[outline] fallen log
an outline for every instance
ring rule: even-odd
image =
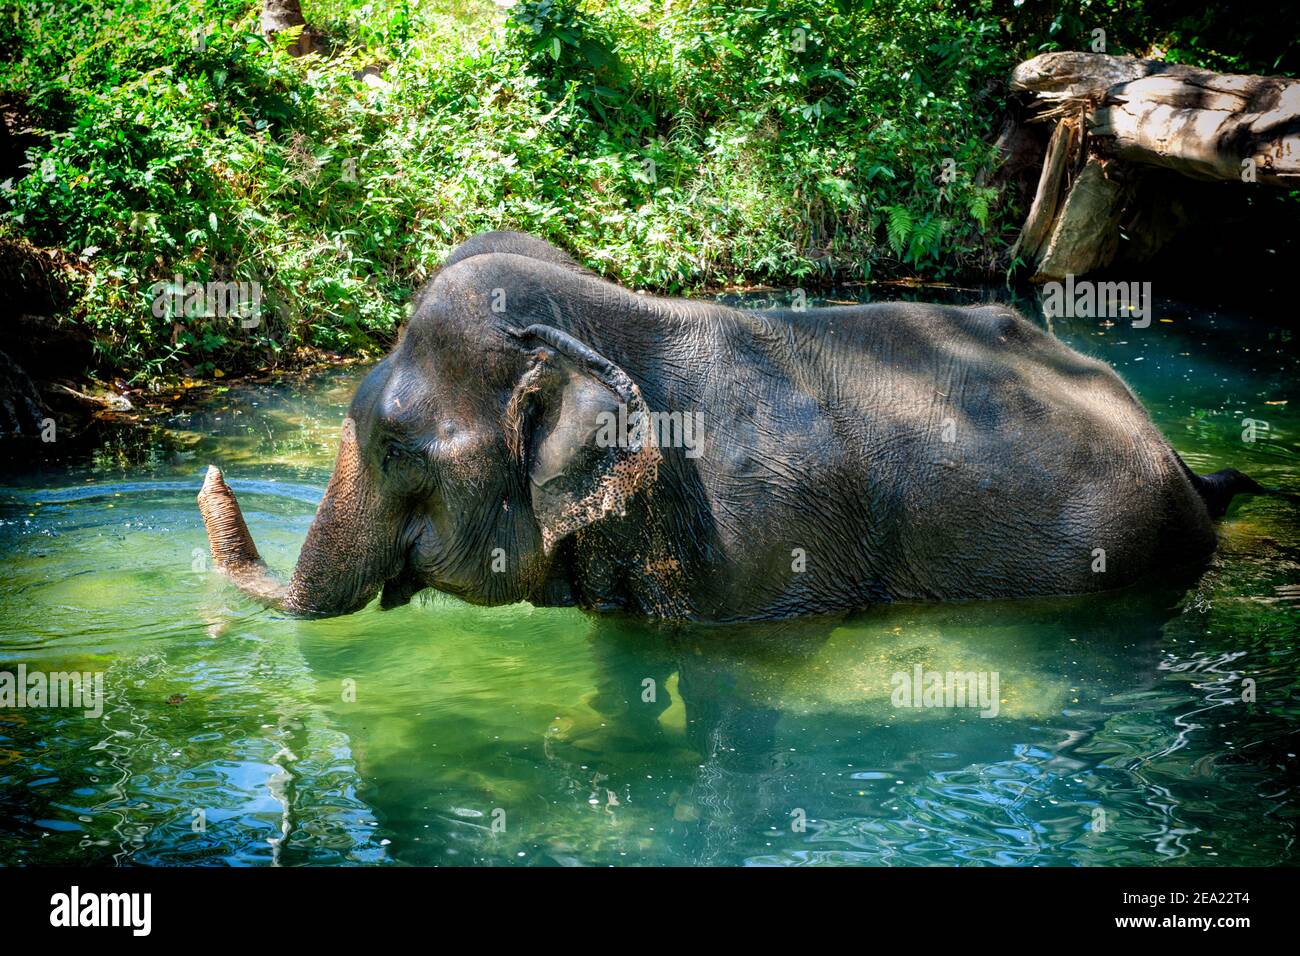
[[[1110,154],[1129,162],[1167,167],[1187,176],[1214,180],[1259,182],[1290,188],[1300,185],[1300,82],[1253,76],[1223,76],[1201,72],[1194,77],[1151,76],[1111,88],[1091,116],[1089,133],[1106,141]]]
[[[1120,226],[1141,185],[1145,168],[1169,170],[1192,179],[1294,188],[1300,184],[1300,81],[1291,78],[1225,74],[1153,60],[1075,52],[1047,53],[1019,65],[1013,72],[1010,88],[1031,98],[1032,122],[1056,122],[1035,197],[1013,252],[1032,262],[1039,282],[1109,266],[1118,251]],[[1145,236],[1142,246],[1148,255],[1167,237]]]
[[[1071,51],[1062,51],[1039,55],[1018,65],[1012,72],[1010,86],[1013,91],[1030,93],[1041,102],[1062,102],[1070,100],[1084,100],[1096,97],[1112,87],[1155,74],[1183,75],[1194,70],[1190,67],[1148,59]]]

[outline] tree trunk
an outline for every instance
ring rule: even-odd
[[[1078,124],[1070,118],[1057,124],[1048,146],[1037,190],[1028,216],[1019,238],[1012,251],[1012,256],[1023,255],[1036,261],[1040,259],[1050,237],[1052,228],[1065,195],[1068,190],[1068,173],[1071,161],[1077,156]]]
[[[313,52],[314,44],[311,30],[308,26],[301,9],[300,0],[265,0],[261,18],[261,29],[263,34],[269,38],[281,33],[296,30],[300,31],[287,49],[292,55],[298,56]]]
[[[1083,275],[1109,264],[1114,258],[1119,243],[1119,226],[1125,207],[1127,191],[1123,182],[1109,176],[1102,161],[1092,156],[1069,191],[1059,214],[1052,225],[1051,235],[1041,256],[1035,278],[1046,281],[1072,275]]]

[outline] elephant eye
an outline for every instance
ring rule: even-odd
[[[389,479],[405,490],[414,491],[424,486],[428,478],[428,461],[418,453],[398,442],[391,442],[385,449],[381,464],[381,469],[385,477]]]
[[[386,475],[409,471],[411,465],[417,464],[416,458],[410,450],[400,444],[393,442],[386,447],[381,464],[381,468]]]

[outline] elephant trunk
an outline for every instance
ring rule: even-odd
[[[242,515],[237,499],[216,466],[209,467],[197,500],[206,529],[213,559],[216,569],[231,578],[241,590],[263,603],[280,608],[286,607],[287,588],[270,571],[262,560]]]
[[[350,417],[344,423],[338,460],[287,586],[268,569],[260,557],[233,493],[216,467],[211,465],[198,498],[216,568],[229,577],[242,591],[261,602],[296,615],[316,617],[350,613],[366,605],[392,571],[395,556],[374,545],[381,538],[376,523],[384,518],[376,492],[362,465],[354,423]]]

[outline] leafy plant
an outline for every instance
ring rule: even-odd
[[[986,174],[994,170],[993,125],[1005,102],[1000,84],[1016,61],[1047,47],[1084,45],[1093,21],[1132,51],[1142,35],[1209,61],[1214,16],[1174,16],[1155,3],[1078,0],[1054,17],[1039,2],[922,0],[709,0],[521,0],[503,20],[488,0],[304,0],[306,18],[327,40],[328,55],[295,59],[260,36],[256,0],[0,0],[0,103],[15,128],[35,128],[0,173],[0,220],[27,240],[77,254],[92,275],[69,317],[95,336],[101,369],[138,377],[206,375],[289,361],[318,348],[369,355],[390,344],[410,295],[455,244],[482,229],[513,227],[551,238],[594,268],[635,287],[675,292],[743,282],[799,283],[903,273],[939,278],[1003,269],[1007,243],[1022,215]],[[250,330],[216,318],[155,314],[150,289],[179,275],[185,281],[256,281],[265,293],[264,321]]]

